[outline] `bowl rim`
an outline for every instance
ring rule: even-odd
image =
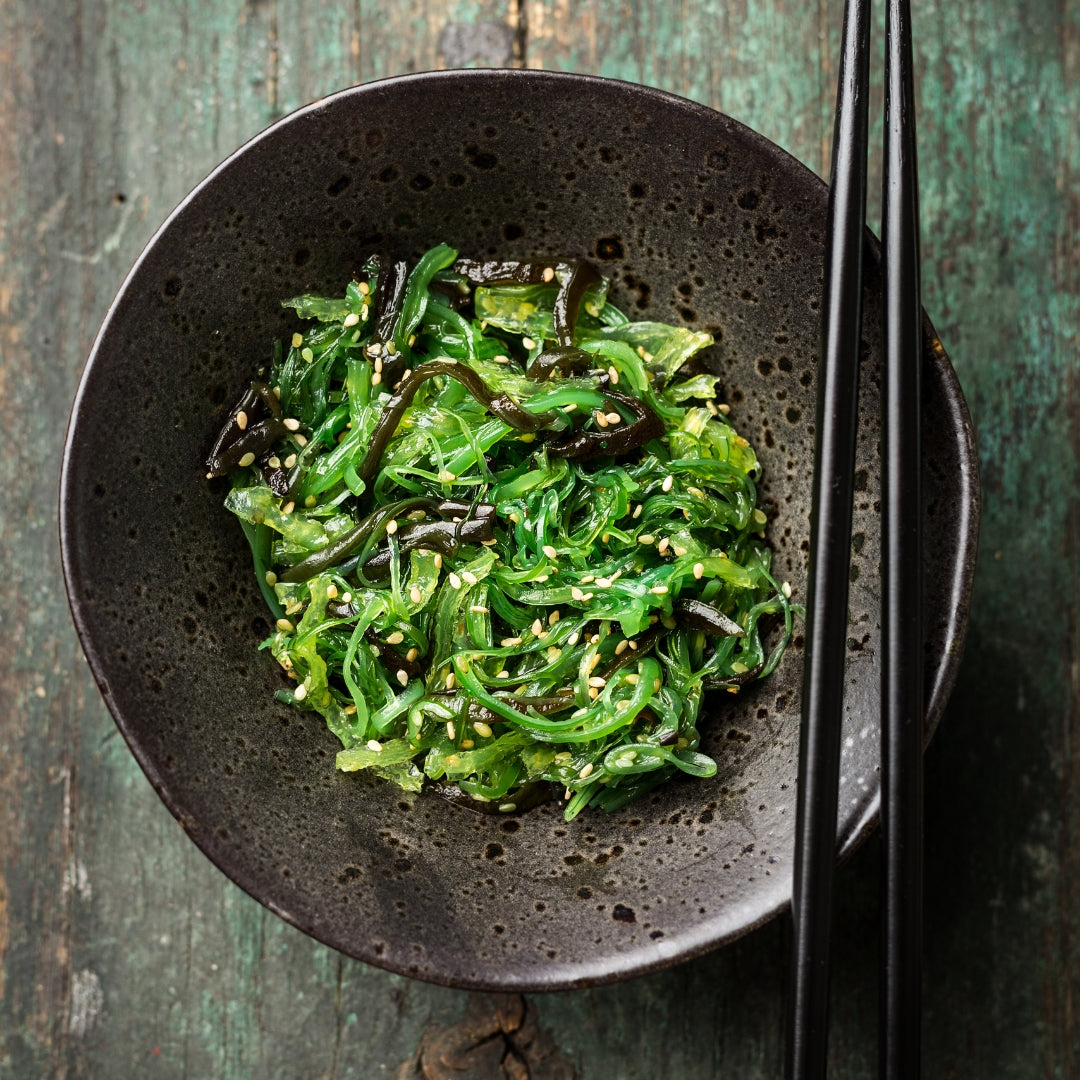
[[[73,462],[78,452],[77,428],[94,369],[105,360],[102,354],[120,307],[135,285],[145,262],[188,207],[250,151],[282,129],[341,101],[393,89],[441,82],[454,83],[479,81],[574,84],[586,91],[595,87],[661,106],[695,112],[715,123],[717,119],[784,169],[800,171],[813,184],[825,189],[826,181],[788,151],[740,121],[709,106],[656,87],[591,74],[530,69],[478,68],[420,72],[387,77],[351,86],[312,101],[275,120],[242,143],[199,181],[174,207],[148,239],[122,281],[103,318],[85,361],[66,427],[59,481],[59,534],[62,574],[72,619],[90,670],[116,725],[154,790],[194,843],[227,878],[269,910],[318,941],[372,965],[437,984],[471,990],[533,992],[603,985],[670,967],[728,944],[771,920],[790,907],[789,898],[762,910],[758,916],[719,936],[682,935],[677,948],[657,953],[639,947],[575,969],[575,977],[505,982],[463,979],[434,972],[418,973],[368,955],[363,956],[305,924],[303,919],[260,893],[258,879],[248,880],[216,857],[170,791],[151,753],[133,734],[109,690],[107,666],[94,641],[80,594],[81,567],[77,541],[79,531],[72,480]],[[933,734],[956,679],[968,625],[981,509],[981,495],[974,427],[959,379],[924,312],[924,354],[938,365],[948,411],[958,437],[960,551],[949,579],[948,620],[944,635],[949,644],[948,655],[927,691],[927,740]],[[880,783],[874,796],[840,837],[839,857],[850,857],[877,824],[880,807]],[[875,259],[881,254],[878,238],[867,228],[867,239]]]

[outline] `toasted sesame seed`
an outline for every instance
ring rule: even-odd
[[[638,542],[645,545],[650,545],[655,542],[655,538],[652,534],[644,533],[637,537]]]
[[[387,535],[394,535],[398,530],[398,523],[396,519],[392,519],[387,522],[385,531]]]
[[[381,753],[383,749],[382,744],[376,740],[373,739],[368,741],[366,745],[369,750],[376,753]]]
[[[299,332],[295,332],[292,336],[291,343],[293,348],[300,348],[303,344],[303,336]]]
[[[449,739],[454,740],[456,737],[456,729],[453,721],[446,721],[446,732]]]
[[[464,738],[460,744],[462,748],[467,750],[473,748],[475,744],[473,740],[469,738]]]
[[[369,294],[370,289],[369,283],[365,281],[361,281],[358,285],[358,289],[361,294],[365,296]]]
[[[605,414],[605,418],[609,424],[616,425],[622,422],[622,416],[618,413],[613,411]]]
[[[332,582],[327,585],[326,592],[328,598],[333,599],[337,598],[338,594],[338,589],[335,583]]]
[[[569,413],[575,411],[577,408],[577,402],[571,402],[561,408],[564,413]]]
[[[548,616],[548,625],[553,626],[560,620],[560,613],[558,609],[554,609]]]
[[[622,639],[616,646],[615,651],[615,655],[622,655],[626,650],[629,644],[628,640]]]
[[[669,492],[672,488],[674,481],[673,475],[668,474],[665,478],[662,484],[662,491]]]
[[[237,413],[235,418],[237,426],[242,430],[246,430],[248,423],[248,416],[246,412],[240,409]]]
[[[272,468],[277,469],[281,467],[281,460],[276,456],[272,456],[268,459],[267,464]]]
[[[478,579],[475,574],[468,570],[464,570],[461,576],[464,582],[472,586],[476,585],[478,583]]]
[[[517,646],[521,644],[523,639],[520,637],[515,636],[513,637],[508,637],[501,640],[501,647],[508,648]]]
[[[531,631],[534,636],[539,636],[543,630],[543,623],[538,617],[533,623],[531,627]]]
[[[295,688],[294,695],[295,700],[300,701],[304,700],[306,698],[308,690],[306,684],[302,683]]]
[[[604,532],[601,536],[601,542],[605,544],[609,543],[611,538],[609,532]]]
[[[436,569],[441,569],[443,565],[443,556],[439,553],[435,553],[433,560],[433,564]]]
[[[636,651],[638,648],[638,643],[633,640],[628,640],[628,645],[631,651]]]
[[[294,440],[301,448],[305,447],[308,443],[308,439],[302,434],[298,432],[294,436]]]
[[[294,418],[286,418],[283,423],[287,430],[291,432],[295,432],[298,431],[301,425],[299,420]]]
[[[409,679],[408,672],[404,669],[398,669],[396,676],[397,680],[402,687],[407,686]]]
[[[632,518],[635,519],[639,518],[642,512],[643,506],[641,503],[636,504],[632,513]]]
[[[687,549],[677,544],[675,544],[671,547],[676,557],[681,557],[687,554]]]
[[[365,322],[369,319],[369,306],[365,305],[361,310],[360,315],[361,320]],[[354,339],[355,341],[358,335],[354,333]]]
[[[497,673],[496,678],[503,679],[510,679],[510,674],[508,670],[504,668],[504,669]]]
[[[594,418],[598,426],[602,429],[608,427],[608,422],[606,414],[602,410],[597,410],[594,414]]]
[[[609,367],[608,372],[609,378],[612,385],[617,385],[619,381],[619,372],[613,365]]]
[[[624,676],[624,681],[631,685],[637,685],[641,677],[636,673],[629,673]]]
[[[588,687],[602,688],[606,686],[606,679],[598,676],[593,676],[588,679]]]
[[[286,468],[290,468],[294,467],[297,461],[297,454],[291,454],[284,460],[284,465]]]
[[[600,654],[596,654],[590,659],[589,670],[589,674],[591,674],[599,664],[601,660]],[[594,635],[590,640],[595,645],[598,641],[598,635]],[[618,648],[615,652],[618,653]]]
[[[450,483],[456,480],[457,475],[447,470],[443,469],[438,474],[438,481],[446,483]]]
[[[346,591],[341,597],[342,603],[347,604],[352,603],[353,596],[350,591]]]
[[[504,364],[508,364],[510,361],[510,357],[504,354],[498,354],[493,358],[496,363]]]
[[[491,737],[492,733],[492,729],[488,724],[481,721],[475,721],[472,725],[474,731],[483,738]]]
[[[719,410],[715,403],[710,400],[706,401],[706,406],[711,415],[715,417],[719,414]]]
[[[381,373],[383,369],[383,361],[381,357],[376,357],[374,361],[373,368],[376,373]]]
[[[407,661],[412,662],[418,658],[419,654],[417,647],[411,647],[408,651],[406,655]]]
[[[404,640],[404,634],[400,631],[394,631],[386,638],[387,644],[394,645],[401,644]]]
[[[295,502],[290,500],[282,508],[282,514],[287,515],[291,514],[295,508]]]
[[[781,586],[781,590],[783,594],[786,598],[791,598],[793,590],[790,582],[784,581]]]
[[[374,386],[381,384],[382,380],[382,375],[380,371],[375,371],[372,377],[371,381],[371,385]]]
[[[526,350],[531,350],[535,347],[536,343],[532,338],[528,337],[522,337],[522,345]]]
[[[578,631],[574,631],[567,640],[567,646],[574,647],[579,642],[580,638],[580,634]]]
[[[547,544],[541,548],[544,555],[551,559],[556,559],[558,556],[558,551],[553,545]]]
[[[410,599],[413,604],[420,604],[423,599],[423,594],[420,588],[414,585],[410,589]]]
[[[617,701],[615,706],[617,711],[623,711],[630,707],[630,701],[626,699],[622,699]]]
[[[549,266],[544,268],[542,275],[542,279],[545,283],[552,281],[555,276],[555,272],[553,268]]]
[[[654,678],[653,687],[654,692],[658,692],[661,687],[661,679],[658,677]]]
[[[347,715],[353,715],[357,712],[357,708],[355,704],[350,704],[344,707],[343,712]]]
[[[455,573],[451,572],[448,578],[450,584],[453,589],[457,590],[461,588],[462,584],[461,578]]]
[[[241,467],[247,467],[254,463],[255,459],[254,453],[249,452],[245,454],[239,459],[238,464]]]
[[[663,536],[657,546],[658,552],[661,555],[665,554],[670,544],[669,538]]]
[[[343,320],[343,326],[347,328],[357,325],[360,321],[360,317],[358,313],[354,312],[350,312]]]
[[[704,573],[704,563],[698,562],[693,565],[693,574],[696,579],[701,579]]]
[[[595,687],[590,687],[588,691],[588,695],[591,700],[595,700],[599,695],[599,689]]]
[[[590,762],[585,765],[579,772],[578,775],[580,779],[584,779],[591,775],[594,770],[594,765]]]

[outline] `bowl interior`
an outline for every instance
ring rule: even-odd
[[[185,201],[148,246],[117,297],[94,347],[73,412],[62,484],[63,549],[70,599],[82,641],[107,703],[151,782],[199,846],[229,877],[293,924],[351,955],[399,972],[462,987],[536,989],[592,984],[656,968],[727,941],[779,912],[790,899],[802,640],[769,681],[709,701],[706,748],[721,764],[715,779],[678,782],[612,816],[589,812],[568,826],[552,806],[509,818],[469,814],[425,793],[415,797],[368,776],[334,772],[335,741],[318,718],[275,703],[280,670],[256,645],[270,630],[241,532],[223,505],[224,483],[203,480],[207,448],[240,388],[293,325],[279,301],[302,291],[338,292],[372,249],[409,257],[442,240],[473,256],[591,258],[612,278],[613,297],[630,315],[710,328],[718,340],[711,353],[736,425],[760,453],[777,573],[804,595],[826,193],[820,180],[772,144],[720,114],[654,90],[592,78],[517,71],[444,73],[370,83],[308,107],[265,132],[226,162]],[[966,614],[978,503],[970,427],[955,376],[926,327],[928,666],[931,722],[935,723],[954,675]],[[878,306],[875,253],[867,279],[846,724],[838,836],[848,849],[872,822],[878,803],[877,606]]]

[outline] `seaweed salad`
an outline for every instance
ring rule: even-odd
[[[608,283],[589,263],[472,261],[439,244],[414,263],[370,257],[340,298],[303,295],[287,301],[305,328],[277,346],[230,414],[209,456],[207,476],[232,478],[226,502],[246,533],[275,632],[264,643],[288,676],[278,700],[320,714],[342,744],[336,766],[343,771],[370,770],[410,791],[430,783],[479,810],[513,812],[557,792],[569,821],[588,806],[613,811],[679,773],[707,778],[718,766],[699,747],[698,719],[705,691],[734,692],[776,668],[792,632],[791,588],[774,580],[756,496],[757,458],[716,400],[719,379],[692,360],[713,341],[708,333],[654,322],[632,322],[607,300]]]

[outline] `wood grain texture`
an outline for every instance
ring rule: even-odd
[[[427,0],[391,7],[368,0],[330,0],[317,6],[284,1],[4,0],[0,4],[0,414],[4,419],[0,576],[0,1077],[332,1078],[389,1076],[416,1055],[424,1033],[452,1027],[465,1013],[468,995],[414,983],[343,958],[286,926],[226,881],[191,844],[158,801],[115,731],[85,666],[65,608],[56,541],[55,484],[66,416],[96,327],[139,248],[186,191],[240,143],[295,106],[354,82],[454,63],[510,63],[593,72],[657,85],[721,108],[773,138],[820,173],[827,167],[840,13],[838,4],[724,0],[662,4],[657,0]],[[960,681],[928,757],[925,1075],[944,1079],[1080,1076],[1080,625],[1080,2],[952,4],[919,0],[914,5],[924,216],[925,299],[967,391],[977,422],[987,500],[973,621]],[[532,998],[537,1017],[584,1080],[763,1080],[779,1075],[788,928],[780,920],[715,955],[617,987]],[[833,1075],[842,1080],[871,1075],[875,1057],[877,852],[872,842],[841,870],[833,1002]]]

